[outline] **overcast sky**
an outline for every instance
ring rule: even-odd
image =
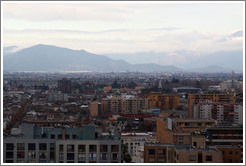
[[[31,2],[25,3],[12,3],[2,2],[3,16],[2,24],[3,30],[3,46],[18,46],[21,48],[39,44],[47,44],[65,47],[78,50],[83,49],[90,52],[99,54],[114,53],[131,53],[152,51],[157,52],[168,52],[170,53],[184,50],[194,52],[198,55],[211,52],[231,50],[243,50],[243,42],[242,31],[244,27],[243,17],[244,8],[243,3],[233,2],[235,3],[179,3],[149,2],[115,2],[104,2],[50,3],[35,3]]]

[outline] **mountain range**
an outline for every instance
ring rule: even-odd
[[[66,48],[49,45],[41,44],[26,48],[16,52],[9,51],[11,47],[6,48],[3,50],[8,50],[8,52],[4,51],[3,62],[3,67],[4,71],[45,71],[49,72],[62,71],[83,71],[106,72],[120,72],[129,71],[152,72],[180,72],[184,71],[193,72],[230,72],[233,68],[225,68],[213,65],[214,66],[205,66],[202,68],[197,68],[186,70],[176,66],[172,65],[168,65],[164,66],[153,63],[135,64],[131,64],[123,60],[119,60],[113,59],[103,55],[99,55],[87,52],[84,50],[74,50]],[[141,59],[138,60],[141,62]]]

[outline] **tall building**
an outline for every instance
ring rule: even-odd
[[[153,108],[160,108],[162,110],[171,110],[177,108],[178,105],[179,107],[179,95],[173,94],[164,94],[156,93],[152,93],[147,97],[148,105],[148,109]]]
[[[233,93],[230,93],[226,94],[189,94],[188,97],[188,116],[191,117],[192,117],[193,113],[192,106],[199,103],[235,103],[235,97]]]
[[[96,102],[91,102],[90,105],[90,115],[93,117],[101,116],[102,114],[102,104],[100,102],[94,101]]]
[[[212,118],[216,120],[220,124],[237,124],[242,125],[243,123],[243,107],[241,104],[235,103],[199,103],[193,107],[193,117],[196,118]]]
[[[63,80],[58,80],[58,90],[62,92],[63,93],[71,93],[71,80],[69,80],[65,78],[61,79]]]
[[[126,113],[137,114],[141,112],[144,109],[145,101],[144,99],[137,97],[126,97],[128,98],[122,97],[115,97],[115,96],[111,98],[103,98],[102,101],[103,113],[118,114]]]

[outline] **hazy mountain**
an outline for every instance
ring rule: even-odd
[[[186,70],[184,70],[188,72],[192,72],[207,73],[219,73],[223,72],[221,73],[227,72],[231,72],[231,69],[227,68],[220,67],[215,65],[211,65],[213,66],[209,66],[200,68],[195,68]]]
[[[196,55],[196,53],[184,50],[180,51],[177,51],[172,53],[162,52],[157,53],[155,52],[146,52],[130,54],[105,54],[109,57],[116,60],[118,59],[122,59],[129,63],[133,64],[140,63],[154,63],[166,65],[173,65],[186,69],[192,69],[190,70],[201,68],[205,68],[208,66],[216,66],[227,71],[228,69],[242,72],[243,70],[243,51],[240,50],[236,51],[222,51],[204,55]],[[240,32],[233,34],[236,36],[240,35]]]
[[[146,71],[144,72],[153,71],[179,71],[183,70],[174,66],[162,66],[154,64],[144,64],[132,65],[128,63],[123,60],[113,60],[106,56],[98,55],[81,50],[73,50],[65,48],[48,45],[43,45],[39,45],[33,46],[8,55],[9,56],[4,56],[4,60],[3,62],[4,66],[4,70],[13,71]]]

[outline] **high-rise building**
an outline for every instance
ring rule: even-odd
[[[133,114],[137,114],[141,112],[144,109],[145,101],[144,99],[137,97],[126,97],[128,98],[123,97],[119,96],[121,97],[103,98],[102,101],[103,109],[103,113],[116,114],[129,113]]]
[[[61,79],[63,80],[58,80],[58,90],[62,92],[63,93],[71,93],[71,80],[69,80],[65,78]]]
[[[148,103],[148,109],[153,108],[160,108],[162,110],[171,110],[177,108],[179,105],[179,95],[173,94],[165,94],[155,93],[151,93],[147,99]]]
[[[199,103],[193,107],[193,117],[196,118],[212,118],[216,120],[220,124],[238,124],[242,125],[243,123],[243,107],[241,104],[237,103]]]
[[[90,105],[90,115],[93,117],[101,116],[102,114],[102,104],[100,102],[94,101],[96,102],[91,102]]]
[[[189,94],[188,97],[188,116],[191,117],[192,117],[193,113],[192,112],[192,106],[199,103],[234,103],[235,101],[235,97],[233,93],[230,93],[226,94]]]

